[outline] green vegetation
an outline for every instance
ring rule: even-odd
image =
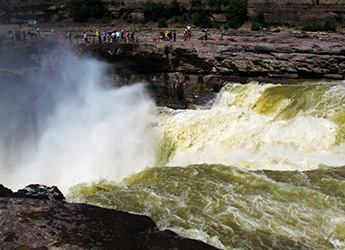
[[[207,14],[204,8],[202,8],[199,6],[196,11],[192,14],[192,21],[193,25],[198,26],[199,26],[202,28],[210,28],[212,27],[212,23],[210,18]]]
[[[313,22],[308,24],[301,27],[301,30],[306,31],[314,31],[312,32],[319,31],[329,31],[336,32],[337,28],[337,26],[336,19],[330,17],[323,20],[317,19],[319,20],[314,20]]]
[[[107,21],[111,20],[111,16],[109,13],[102,0],[70,0],[68,4],[69,17],[70,16],[76,22],[85,22],[91,20],[101,19],[105,21]]]
[[[219,10],[222,9],[223,6],[227,6],[229,4],[229,0],[208,0],[208,6],[212,8],[215,8]]]
[[[232,28],[238,28],[246,21],[247,17],[247,0],[230,0],[227,9],[226,7],[227,22],[228,26]]]
[[[160,18],[162,19],[159,19],[157,27],[159,28],[163,28],[168,27],[167,20],[164,18]]]
[[[259,12],[257,16],[255,17],[253,17],[249,18],[249,20],[252,25],[251,30],[255,30],[255,31],[259,30],[263,27],[266,27],[270,24],[266,23],[265,19],[264,14],[263,12]]]
[[[55,20],[57,22],[59,22],[65,19],[65,18],[62,12],[59,12],[56,17]]]
[[[148,1],[145,3],[142,11],[144,15],[145,22],[152,21],[157,22],[162,18],[169,19],[173,17],[182,15],[186,10],[185,9],[177,0],[173,0],[170,4],[164,4],[161,2],[156,3],[151,1]]]
[[[149,0],[144,3],[142,10],[144,17],[142,21],[144,24],[150,21],[157,22],[158,27],[168,27],[168,23],[175,23],[184,26],[182,23],[190,23],[201,28],[213,28],[227,27],[236,28],[240,27],[247,18],[247,0],[208,0],[207,2],[200,0],[190,0],[190,9],[187,10],[178,0],[173,0],[167,4],[160,2],[155,2]],[[76,22],[93,22],[110,23],[113,18],[106,6],[103,0],[69,0],[68,6],[69,16]],[[227,20],[227,24],[218,23],[212,20],[211,10],[217,10],[219,13],[226,12]],[[121,14],[121,18],[130,22],[132,21],[130,10],[126,10]],[[116,0],[110,1],[110,5],[125,5],[124,1]],[[62,20],[62,16],[59,16],[58,20]]]
[[[135,22],[140,25],[148,25],[147,22],[157,22],[157,27],[168,27],[170,23],[177,27],[185,27],[186,24],[192,24],[201,28],[221,28],[226,29],[231,28],[236,29],[240,27],[244,22],[248,20],[247,13],[248,0],[190,0],[189,10],[177,0],[173,0],[169,3],[157,2],[153,2],[153,0],[147,0],[144,4],[142,9],[143,17],[133,19],[131,9],[126,8],[126,3],[122,0],[113,0],[109,1],[99,0],[69,0],[68,5],[69,16],[76,22],[92,22],[111,23],[113,19],[112,13],[108,10],[108,6],[125,6],[120,13],[121,18],[129,23]],[[338,14],[337,16],[324,19],[318,19],[299,28],[304,31],[331,31],[336,32],[338,24],[344,25],[345,20],[344,15]],[[286,26],[286,24],[270,23],[265,22],[264,12],[259,12],[257,16],[248,18],[252,25],[251,30],[259,30],[266,27],[281,25]],[[217,22],[213,16],[215,14],[226,14],[226,22]],[[54,21],[63,21],[65,17],[62,12],[54,17]],[[312,5],[320,5],[320,0],[313,0]]]
[[[252,24],[251,30],[256,31],[260,30],[261,27],[259,23],[255,21],[253,21]]]
[[[204,3],[200,0],[190,0],[191,8],[188,10],[176,0],[174,0],[169,4],[165,4],[161,2],[154,2],[150,0],[145,3],[142,11],[144,15],[144,22],[152,21],[157,22],[163,18],[166,20],[170,20],[176,23],[183,21],[187,23],[191,23],[202,28],[220,28],[222,24],[212,21],[210,12],[210,8],[215,8],[219,10],[226,9],[226,13],[228,18],[228,22],[227,27],[235,28],[240,27],[247,18],[247,0],[210,0],[206,3]],[[162,23],[158,25],[164,25]]]

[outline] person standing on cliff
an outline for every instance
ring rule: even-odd
[[[26,40],[26,32],[24,31],[22,31],[23,40],[24,44]]]
[[[100,32],[97,28],[96,31],[96,38],[97,38],[99,43],[101,44],[102,43],[101,38]]]
[[[135,39],[134,32],[135,34],[134,30],[131,34],[131,38],[133,45],[135,43]]]
[[[187,28],[187,32],[189,40],[191,39],[191,25],[188,25]]]
[[[116,41],[120,43],[121,41],[121,34],[120,30],[117,30],[116,33]]]
[[[124,41],[124,31],[122,27],[121,32],[121,41]]]
[[[87,35],[85,31],[84,33],[84,40],[87,45]]]
[[[186,41],[188,36],[188,32],[187,29],[185,29],[184,34],[184,41]]]
[[[173,32],[173,42],[176,42],[176,36],[177,34],[175,29]]]

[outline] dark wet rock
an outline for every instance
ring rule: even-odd
[[[32,184],[27,186],[23,189],[18,190],[15,194],[16,194],[21,197],[26,197],[40,199],[59,200],[65,200],[65,198],[61,191],[55,186],[48,187],[48,186],[37,184]]]
[[[10,189],[9,189],[1,184],[0,185],[0,197],[12,197],[13,195],[13,191]]]
[[[6,193],[7,197],[0,197],[0,249],[101,249],[134,250],[141,249],[146,250],[171,249],[210,250],[215,248],[200,241],[184,238],[171,231],[167,230],[162,231],[158,229],[155,223],[147,216],[136,215],[125,212],[118,211],[85,204],[74,203],[70,203],[58,200],[40,199],[31,199],[33,196],[24,196],[27,198],[9,197],[12,191],[0,185],[0,194]],[[24,190],[33,189],[41,191],[41,185],[31,185]]]
[[[65,200],[65,198],[61,191],[55,186],[48,187],[48,186],[37,184],[33,184],[29,185],[22,189],[20,189],[16,192],[13,192],[12,190],[5,187],[1,184],[0,185],[0,197],[7,197],[26,198],[39,199],[60,200]]]

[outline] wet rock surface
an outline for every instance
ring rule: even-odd
[[[10,197],[23,198],[40,199],[44,199],[61,201],[65,200],[65,198],[61,191],[55,186],[48,187],[48,186],[37,184],[33,184],[29,185],[22,189],[20,189],[16,192],[14,192],[10,189],[7,188],[1,184],[0,185],[0,197]]]
[[[40,185],[30,185],[22,190],[36,190],[40,192],[43,198],[37,198],[37,196],[24,191],[13,192],[5,187],[0,185],[0,249],[107,249],[111,250],[115,249],[122,250],[141,249],[145,250],[162,249],[193,249],[198,250],[217,249],[200,241],[181,237],[169,230],[159,230],[154,222],[147,216],[136,215],[125,212],[118,211],[85,204],[73,203],[65,202],[59,199],[49,199],[45,198],[51,194],[51,187],[47,187]],[[18,196],[17,193],[26,193],[23,197]],[[42,189],[46,189],[48,193],[43,195]]]

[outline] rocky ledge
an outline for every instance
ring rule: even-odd
[[[145,250],[171,249],[210,250],[215,248],[200,241],[181,237],[169,230],[159,230],[156,225],[149,217],[83,204],[65,202],[63,194],[55,187],[48,187],[40,185],[30,185],[16,193],[0,184],[0,249],[42,250],[47,249],[83,249],[136,250],[140,249]]]
[[[152,38],[157,37],[158,31],[145,31],[137,32],[139,44],[127,44],[120,49],[116,44],[100,44],[94,43],[87,45],[79,45],[81,50],[90,51],[96,56],[118,64],[128,71],[140,73],[179,72],[189,74],[240,76],[252,77],[257,76],[262,76],[270,78],[320,78],[343,79],[345,72],[345,36],[340,34],[326,33],[314,33],[282,32],[278,29],[271,31],[256,32],[250,31],[229,31],[223,32],[216,30],[208,32],[208,40],[204,39],[205,32],[199,31],[193,31],[191,40],[184,41],[182,31],[178,32],[176,42],[159,40],[155,42]]]

